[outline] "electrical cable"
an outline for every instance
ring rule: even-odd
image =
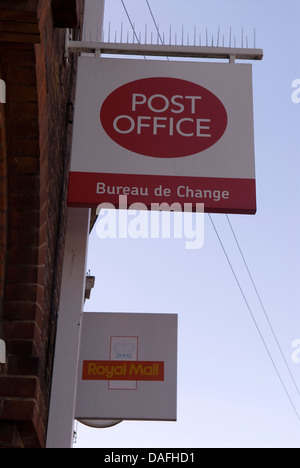
[[[285,385],[282,379],[279,371],[272,356],[260,329],[245,295],[241,285],[235,272],[233,266],[231,262],[217,230],[212,218],[211,214],[209,214],[209,217],[215,232],[222,248],[226,258],[234,277],[242,295],[253,321],[256,328],[259,334],[265,348],[278,377],[286,394],[300,423],[300,416]]]
[[[265,316],[277,345],[282,357],[288,372],[292,380],[299,395],[300,397],[300,390],[293,376],[288,364],[281,347],[278,339],[272,326],[271,322],[264,306],[261,298],[254,281],[250,271],[243,253],[232,225],[229,218],[227,214],[226,213],[226,217],[237,245],[242,258],[253,286],[260,303]]]
[[[140,42],[139,38],[136,33],[135,28],[135,26],[131,19],[128,11],[125,5],[124,0],[121,0],[121,2],[125,11],[126,14],[129,22],[133,31],[134,35],[134,36],[137,40],[138,44],[140,44]],[[147,60],[147,58],[144,54],[144,59]]]
[[[146,0],[147,5],[151,15],[153,22],[158,34],[158,36],[161,42],[161,44],[164,44],[164,42],[161,36],[158,25],[156,21],[151,7],[148,0]],[[169,57],[167,57],[168,62],[169,61]]]
[[[125,5],[124,0],[121,0],[121,2],[122,4],[128,19],[134,34],[135,38],[136,38],[138,43],[140,43],[139,39],[136,33],[134,24],[131,19],[128,11]]]
[[[146,0],[147,5],[149,10],[154,24],[158,34],[158,36],[162,44],[163,44],[163,40],[160,33],[158,25],[156,22],[154,15],[148,0]]]

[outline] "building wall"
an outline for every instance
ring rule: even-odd
[[[72,27],[79,38],[82,19],[84,0],[65,0],[61,2],[46,0],[16,1],[12,2],[0,1],[0,77],[6,81],[7,95],[6,102],[0,108],[0,338],[5,340],[7,348],[7,364],[0,369],[0,447],[45,447],[45,442],[51,384],[57,313],[59,301],[67,208],[66,202],[72,125],[72,108],[74,100],[76,57],[71,57],[69,65],[64,60],[65,27]]]

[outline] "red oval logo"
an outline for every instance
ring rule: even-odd
[[[163,77],[157,77],[138,80],[125,84],[110,94],[103,103],[100,114],[100,120],[105,131],[113,141],[128,150],[145,156],[161,158],[175,158],[189,156],[203,151],[214,145],[222,136],[226,129],[228,121],[226,109],[222,103],[212,92],[201,86],[185,80]]]

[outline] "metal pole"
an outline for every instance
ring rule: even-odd
[[[74,425],[78,363],[81,329],[81,321],[83,310],[86,275],[86,264],[90,219],[90,209],[76,208],[68,208],[67,228],[62,280],[60,303],[57,327],[57,332],[52,383],[46,448],[72,448],[73,444]],[[88,27],[92,18],[97,13],[102,32],[103,26],[104,8],[105,0],[86,0],[84,26]]]
[[[73,443],[74,417],[74,411],[76,395],[77,377],[77,368],[81,329],[81,320],[85,288],[87,243],[89,232],[90,209],[74,208],[68,208],[67,233],[64,260],[60,302],[57,329],[50,407],[47,437],[47,448],[71,448]]]

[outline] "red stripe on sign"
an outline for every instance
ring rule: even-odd
[[[256,188],[255,179],[236,179],[189,177],[145,175],[94,173],[71,172],[70,177],[68,199],[68,205],[74,207],[96,207],[104,203],[112,204],[116,208],[130,208],[132,204],[137,203],[143,204],[149,209],[159,209],[152,205],[167,203],[171,205],[177,202],[183,211],[185,204],[192,204],[193,211],[196,211],[196,204],[204,203],[204,211],[214,213],[225,213],[256,214]],[[126,205],[120,205],[120,196],[127,196]],[[135,205],[132,209],[141,209]]]

